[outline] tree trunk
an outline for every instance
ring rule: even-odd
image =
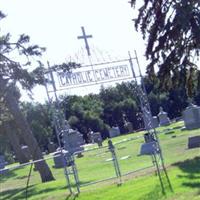
[[[29,158],[25,155],[21,148],[19,137],[16,133],[17,129],[16,128],[13,124],[15,122],[11,121],[9,122],[4,122],[3,126],[4,132],[5,130],[6,135],[8,138],[13,150],[14,150],[16,158],[17,158],[20,164],[26,163],[29,162]]]
[[[20,110],[19,105],[16,98],[14,97],[13,92],[13,88],[10,87],[8,88],[3,80],[0,80],[0,87],[1,91],[5,91],[4,96],[5,97],[3,97],[8,109],[13,116],[16,124],[19,129],[20,129],[21,133],[22,136],[25,142],[28,146],[30,149],[30,150],[33,160],[43,159],[43,157],[42,153],[34,136],[29,126],[27,121]],[[46,182],[49,181],[54,180],[54,178],[49,167],[48,167],[47,163],[44,160],[36,163],[35,162],[35,166],[38,171],[39,171],[41,178],[42,182]]]

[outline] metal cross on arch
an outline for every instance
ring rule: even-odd
[[[90,38],[92,38],[92,35],[86,35],[85,30],[85,29],[82,25],[81,30],[82,28],[82,34],[84,35],[76,37],[79,39],[84,39],[85,45],[85,47],[87,51],[88,56],[90,56],[91,55],[89,46],[88,41],[87,39]]]

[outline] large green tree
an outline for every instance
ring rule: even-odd
[[[192,96],[193,79],[194,69],[196,69],[196,65],[197,57],[199,57],[200,43],[200,0],[131,0],[131,5],[135,7],[140,6],[136,19],[134,19],[136,30],[140,31],[147,43],[145,55],[149,61],[149,65],[147,67],[147,72],[153,77],[155,74],[155,67],[159,67],[158,75],[161,80],[162,86],[167,87],[184,82],[187,87],[189,96]]]
[[[22,88],[30,91],[34,85],[42,82],[40,67],[33,70],[33,66],[31,66],[31,58],[34,57],[40,56],[45,49],[35,45],[30,45],[30,38],[25,35],[21,35],[17,41],[12,41],[10,33],[0,36],[0,98],[12,117],[23,138],[25,143],[29,146],[33,160],[43,159],[42,153],[34,136],[27,121],[20,110],[19,103],[18,99],[16,95],[16,84],[20,84]],[[35,163],[35,168],[39,171],[41,178],[42,182],[54,180],[54,178],[48,166],[45,161]],[[0,21],[6,16],[0,11]],[[21,62],[17,61],[20,56]]]

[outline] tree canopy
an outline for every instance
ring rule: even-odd
[[[30,57],[35,56],[40,56],[43,54],[41,53],[45,51],[45,48],[42,48],[37,45],[31,45],[29,36],[28,36],[24,34],[20,35],[18,39],[16,41],[12,41],[12,38],[10,33],[1,36],[0,39],[0,80],[6,82],[6,84],[11,83],[16,84],[16,82],[20,83],[22,87],[29,90],[33,87],[35,83],[41,83],[42,79],[41,78],[41,74],[40,69],[42,68],[34,68],[32,65],[30,71],[31,60]],[[17,57],[21,57],[23,56],[27,59],[24,59],[20,60],[21,62],[16,61]],[[5,16],[0,10],[0,22]],[[15,59],[10,58],[15,56]],[[21,61],[23,60],[24,62]]]
[[[171,85],[176,85],[184,81],[185,85],[187,85],[189,97],[191,94],[194,69],[197,69],[196,62],[199,56],[200,44],[200,0],[142,0],[144,1],[131,0],[131,5],[135,8],[136,3],[140,3],[139,13],[134,21],[136,30],[141,32],[143,37],[147,42],[145,55],[149,62],[147,69],[148,74],[152,77],[155,75],[155,67],[158,67],[158,75],[162,81],[162,86],[167,87]]]
[[[19,106],[19,100],[20,94],[18,90],[16,89],[17,83],[21,85],[23,89],[24,88],[30,91],[35,84],[39,83],[43,83],[43,75],[41,66],[34,68],[31,64],[31,60],[34,56],[39,57],[45,49],[40,47],[37,45],[31,45],[29,36],[22,34],[17,41],[13,41],[10,32],[1,36],[0,37],[0,103],[3,107],[3,110],[6,114],[3,115],[3,121],[1,117],[1,122],[3,122],[3,129],[9,139],[16,154],[21,154],[20,149],[20,144],[19,133],[30,150],[33,161],[34,160],[42,159],[43,157],[41,150],[34,136],[26,119],[22,113]],[[36,168],[40,174],[42,182],[54,180],[54,178],[49,167],[48,166],[45,161],[39,163],[35,163]],[[0,22],[5,16],[0,10]],[[39,65],[41,63],[38,61]]]

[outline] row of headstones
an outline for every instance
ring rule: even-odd
[[[188,107],[183,111],[182,116],[184,122],[185,128],[189,130],[193,129],[200,128],[200,107],[191,103],[190,103]],[[154,116],[152,120],[153,128],[155,128],[159,126],[163,126],[171,124],[170,123],[170,121],[168,117],[167,118],[167,113],[165,112],[161,109],[159,114],[158,115],[158,119]],[[158,121],[159,118],[159,123]]]
[[[84,146],[85,142],[81,133],[75,130],[71,129],[70,128],[68,132],[63,134],[63,138],[64,148],[66,150],[72,154],[76,152],[83,151],[84,149],[83,144]],[[92,141],[93,143],[97,143],[100,146],[102,146],[102,138],[100,133],[98,132],[96,132],[92,134]],[[48,147],[49,153],[53,153],[53,156],[57,156],[59,154],[57,151],[56,145],[52,142],[49,142]],[[30,159],[31,161],[31,154],[29,150],[28,146],[24,145],[21,148],[21,149],[29,161]],[[7,163],[5,161],[5,157],[2,155],[0,155],[0,169],[4,169]],[[62,159],[58,156],[59,157],[55,157],[54,161],[55,163],[55,167],[59,166],[61,162],[60,159]]]
[[[199,128],[200,126],[200,107],[199,107],[192,104],[190,106],[186,108],[186,109],[183,113],[183,118],[187,129]],[[73,136],[77,135],[77,132],[73,130],[71,130],[71,137],[75,139],[69,140],[70,142],[71,140],[70,146],[69,144],[67,145],[66,143],[65,149],[73,149],[73,152],[80,151],[84,150],[83,149],[83,147],[79,146],[84,143],[83,142],[82,136],[83,135],[79,134],[79,140],[77,140],[77,137],[75,137]],[[170,121],[168,117],[166,111],[165,113],[161,107],[160,110],[160,111],[157,118],[155,115],[152,119],[153,128],[155,128],[159,126],[165,126],[170,124]],[[120,130],[118,126],[114,126],[109,130],[109,134],[110,138],[115,137],[120,135]],[[100,141],[102,142],[101,134],[99,133],[93,133],[90,135],[92,143],[97,143]],[[77,145],[78,142],[79,145]],[[74,148],[73,146],[74,144]]]
[[[4,169],[8,163],[6,162],[5,157],[4,155],[0,155],[0,170],[3,170],[1,171],[0,172],[0,174],[6,172],[2,169]],[[30,154],[28,146],[24,145],[22,145],[21,148],[21,150],[24,154],[29,161],[31,158],[31,154]]]
[[[192,104],[183,112],[183,118],[185,123],[185,127],[188,129],[199,128],[200,126],[200,107],[199,107]],[[82,136],[79,132],[72,129],[69,130],[68,136],[64,135],[65,145],[65,149],[69,149],[72,153],[83,150],[83,145],[85,144]],[[159,126],[165,126],[170,124],[170,121],[168,117],[166,111],[165,113],[161,107],[157,118],[155,115],[152,119],[153,128],[155,128]],[[96,132],[95,134],[93,131],[90,135],[90,142],[99,144],[100,147],[102,144],[102,138],[100,133]],[[109,130],[109,134],[110,138],[115,137],[120,135],[120,130],[118,126],[114,126]]]
[[[81,133],[75,130],[71,129],[70,128],[67,134],[63,134],[64,148],[73,154],[74,153],[79,151],[83,151],[83,146],[85,143],[85,142]],[[102,146],[102,141],[103,141],[100,133],[98,132],[92,132],[89,137],[90,137],[90,142],[93,143],[97,143],[99,147]],[[109,137],[111,138],[116,137],[120,135],[120,130],[118,126],[113,126],[109,131]],[[49,153],[54,153],[55,156],[56,154],[56,146],[53,142],[49,142],[48,147]],[[28,146],[24,145],[21,148],[24,153],[29,160],[31,160],[31,154],[30,154]],[[3,156],[1,156],[0,159],[0,169],[2,169],[4,168],[6,164],[5,160]],[[127,122],[126,127],[127,125],[129,131],[129,128],[131,132],[132,128],[132,124]],[[165,118],[162,118],[162,115],[160,115],[162,120],[163,119]],[[163,116],[166,115],[165,112]],[[155,120],[155,119],[156,118],[152,119]]]
[[[151,120],[152,125],[153,127],[151,128],[156,128],[160,126],[163,126],[170,125],[170,121],[168,117],[166,112],[164,112],[162,108],[160,108],[160,112],[159,112],[158,116],[153,116]],[[121,134],[120,131],[119,127],[117,126],[112,126],[112,128],[110,128],[109,133],[109,137],[111,138],[119,136]],[[133,128],[131,122],[127,122],[127,120],[124,125],[127,129],[129,133],[133,132]],[[149,119],[147,119],[147,118],[143,116],[144,123],[145,125],[145,129],[146,127]]]
[[[143,119],[145,127],[145,129],[154,128],[156,128],[160,126],[165,126],[170,125],[170,122],[171,124],[169,117],[168,119],[168,114],[165,112],[164,112],[162,107],[160,107],[160,111],[157,116],[155,116],[151,117],[150,113],[148,116],[148,112],[146,115],[143,115]],[[149,122],[150,119],[151,121],[151,126],[153,127],[150,127]]]
[[[185,128],[189,130],[193,129],[200,128],[200,107],[195,105],[191,103],[190,104],[185,110],[183,113],[183,117]]]
[[[182,117],[184,122],[185,128],[186,129],[191,130],[193,129],[200,128],[200,107],[190,103],[190,104],[183,112]],[[148,155],[159,152],[159,149],[155,141],[151,140],[147,140],[147,138],[145,138],[145,142],[146,143],[142,144],[140,154],[143,155]],[[200,136],[198,135],[196,136],[192,136],[188,138],[188,149],[196,148],[200,148]],[[161,113],[162,115],[161,114],[162,118],[164,115],[164,119],[163,121],[167,123],[163,125],[168,125],[167,122],[166,112],[165,114]]]
[[[183,112],[183,118],[186,130],[187,129],[191,129],[200,128],[200,107],[193,104],[190,104]],[[162,107],[160,107],[160,111],[158,115],[157,116],[153,116],[151,119],[152,128],[156,128],[160,126],[166,126],[171,124],[170,120],[168,117],[168,116],[167,112],[164,112]],[[116,126],[115,128],[114,125],[109,131],[110,138],[115,137],[120,135],[120,132],[119,127]],[[143,116],[144,124],[145,124],[145,128],[147,128],[149,121],[148,116]]]

